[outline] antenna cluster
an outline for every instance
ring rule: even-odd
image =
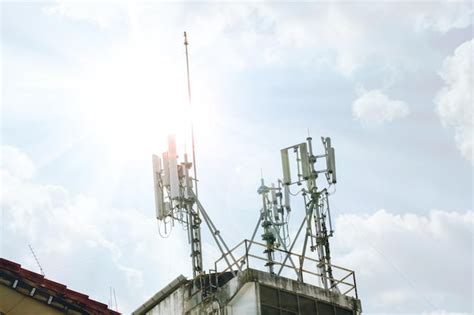
[[[274,252],[276,248],[283,247],[286,251],[286,247],[289,246],[290,239],[288,226],[290,211],[291,211],[289,201],[289,190],[287,186],[282,190],[281,180],[278,181],[278,187],[273,182],[270,187],[266,186],[262,177],[261,184],[257,191],[262,198],[262,206],[258,223],[253,235],[252,238],[253,239],[259,226],[263,228],[262,238],[266,244],[267,247],[265,251],[267,258],[266,266],[269,268],[270,273],[274,273]]]
[[[329,204],[329,187],[337,183],[335,160],[335,151],[331,144],[331,138],[322,136],[321,140],[324,150],[323,154],[317,155],[313,154],[312,138],[308,137],[305,142],[281,149],[282,179],[278,179],[278,185],[269,187],[265,186],[263,178],[258,192],[262,197],[263,204],[258,222],[252,235],[251,242],[253,242],[258,228],[262,227],[263,231],[262,238],[266,245],[264,253],[267,258],[266,265],[271,273],[280,275],[285,264],[288,259],[298,275],[298,279],[302,281],[301,267],[297,267],[290,254],[299,240],[302,229],[306,226],[301,257],[304,261],[308,247],[312,252],[316,251],[320,262],[317,266],[319,275],[324,287],[338,290],[333,278],[329,242],[329,237],[333,236],[333,232]],[[305,209],[302,224],[290,243],[288,220],[291,209],[290,204],[291,186],[301,186],[307,184],[299,190],[303,199]],[[288,253],[281,261],[276,261],[273,253],[278,247],[283,247],[284,251]],[[324,175],[327,183],[324,188],[318,188],[317,181],[320,174]],[[279,265],[280,269],[276,271],[273,265]],[[297,172],[292,177],[292,170]],[[303,266],[303,262],[299,262],[299,266]]]
[[[156,218],[165,225],[165,229],[170,225],[171,227],[178,223],[183,225],[187,231],[188,235],[188,241],[191,246],[191,254],[193,266],[193,276],[196,277],[204,273],[202,257],[201,224],[203,219],[228,265],[231,266],[237,262],[233,255],[225,254],[230,251],[227,245],[194,192],[194,187],[196,180],[189,175],[192,164],[185,153],[183,162],[179,162],[176,147],[175,136],[168,136],[168,150],[162,154],[162,158],[156,155],[152,156],[154,187],[156,210]]]
[[[189,174],[189,170],[193,164],[189,162],[186,152],[184,155],[184,161],[179,163],[177,154],[175,136],[168,136],[168,150],[162,154],[162,158],[156,155],[152,156],[154,187],[156,211],[156,218],[164,223],[166,233],[174,225],[176,221],[182,224],[187,228],[188,234],[188,240],[192,246],[191,254],[193,262],[193,275],[195,276],[203,271],[202,264],[202,257],[200,228],[201,220],[198,212],[192,209],[195,201],[194,197],[192,179]]]
[[[312,180],[318,179],[318,174],[324,173],[327,179],[328,184],[335,184],[337,181],[336,177],[335,158],[335,151],[331,144],[331,139],[328,137],[321,137],[321,140],[324,147],[325,153],[321,155],[313,155],[312,150],[312,137],[307,137],[307,143],[305,142],[285,148],[281,150],[281,156],[283,175],[283,185],[288,186],[295,184],[301,185],[302,181],[307,181],[312,184]],[[296,181],[292,182],[289,155],[291,150],[296,156],[295,158],[296,162],[297,172]],[[320,170],[316,170],[315,164],[320,158],[324,158],[326,167]]]
[[[156,155],[152,155],[153,172],[156,212],[156,216],[158,220],[163,220],[169,216],[177,220],[185,222],[186,218],[183,216],[184,212],[180,210],[185,208],[186,197],[190,199],[192,187],[192,180],[188,173],[192,165],[188,160],[187,154],[184,154],[184,162],[178,163],[175,137],[171,134],[168,138],[168,151],[162,153],[162,158]]]

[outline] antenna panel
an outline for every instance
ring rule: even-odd
[[[288,149],[282,149],[281,151],[281,155],[283,174],[283,183],[284,185],[288,185],[291,184],[291,177],[289,161],[288,153]]]
[[[163,161],[163,178],[162,176],[163,186],[164,186],[168,187],[170,184],[170,176],[169,163],[168,152],[164,152],[162,155]]]
[[[166,213],[170,213],[171,211],[171,206],[170,202],[165,202],[164,205],[164,209]]]
[[[275,188],[276,190],[274,183],[272,183],[271,186],[271,194],[272,204],[277,204],[276,192]]]
[[[176,149],[176,144],[174,136],[170,135],[168,138],[168,154],[169,164],[170,186],[170,195],[171,199],[175,199],[180,197],[179,179],[178,174],[177,156]]]
[[[153,176],[154,184],[155,206],[156,214],[156,218],[161,221],[169,213],[165,213],[164,208],[164,203],[163,188],[161,184],[161,160],[157,155],[152,155]]]
[[[278,211],[278,206],[277,208],[278,203],[276,193],[276,189],[274,183],[272,183],[271,186],[271,193],[272,207],[274,219],[278,221],[279,220]]]
[[[310,169],[308,153],[307,148],[307,144],[305,143],[303,143],[299,145],[300,156],[302,169],[302,174],[304,179],[308,179],[311,175],[311,171]]]
[[[331,144],[331,139],[328,137],[326,137],[323,142],[324,142],[326,158],[326,164],[328,171],[331,170],[330,159],[329,159]]]
[[[189,173],[189,168],[191,167],[191,163],[188,162],[188,156],[185,152],[184,157],[185,162],[181,164],[184,172],[184,190],[185,198],[191,198],[191,196],[190,192],[192,189],[193,188],[191,176],[190,178]]]
[[[329,150],[329,154],[328,158],[330,166],[330,168],[329,172],[331,175],[332,182],[334,185],[337,181],[336,174],[335,155],[335,151],[333,147],[330,147]]]
[[[288,185],[284,185],[283,190],[284,188],[284,208],[288,211],[290,211],[291,207],[290,206],[290,189]]]
[[[327,148],[331,147],[331,138],[330,137],[326,137],[325,140],[326,146]]]

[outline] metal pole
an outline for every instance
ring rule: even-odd
[[[266,248],[264,252],[267,256],[267,261],[266,266],[268,266],[270,274],[274,274],[273,269],[274,271],[273,264],[274,266],[273,257],[275,239],[270,231],[269,226],[271,225],[271,221],[269,220],[268,209],[266,205],[266,191],[262,195],[263,208],[262,211],[262,226],[264,231],[263,238],[266,244]],[[263,185],[263,178],[262,183]]]
[[[263,213],[261,213],[258,221],[255,228],[251,238],[250,243],[246,251],[246,254],[248,254],[248,252],[249,252],[254,240],[256,234],[260,225],[260,221],[261,222],[263,217]]]
[[[202,247],[201,236],[200,219],[198,213],[194,212],[192,208],[194,203],[192,191],[192,183],[189,176],[189,167],[190,167],[187,154],[184,154],[185,163],[181,165],[184,167],[185,183],[184,191],[185,197],[185,204],[187,209],[188,221],[188,236],[190,240],[191,246],[191,255],[193,263],[193,278],[195,278],[203,272]]]
[[[310,202],[309,210],[308,208],[306,208],[306,218],[307,226],[306,233],[303,246],[300,263],[301,267],[301,277],[302,275],[303,265],[306,252],[308,237],[311,237],[312,233],[311,232],[311,218],[313,214],[314,208],[314,203]]]
[[[273,221],[270,216],[270,220],[272,223],[272,227],[274,231],[274,233],[277,237],[280,243],[283,247],[286,252],[287,252],[287,256],[285,257],[289,258],[290,262],[292,265],[297,275],[299,281],[300,280],[302,279],[299,274],[298,269],[295,264],[292,258],[291,257],[291,252],[287,249],[286,245],[283,241],[280,236],[277,232],[275,228],[275,225]],[[283,263],[281,267],[284,267],[284,263]]]
[[[305,216],[299,228],[295,238],[294,238],[293,242],[288,251],[291,252],[298,239],[300,232],[301,232],[304,225],[307,219],[306,216]],[[289,254],[287,254],[284,260],[283,259],[282,265],[279,270],[277,274],[278,275],[280,275],[283,268],[283,265],[287,262],[285,261],[289,258]]]
[[[197,197],[198,195],[197,171],[196,162],[195,148],[194,133],[194,127],[193,118],[192,116],[190,117],[191,131],[192,151],[193,163],[193,167],[195,186],[195,193]],[[186,32],[184,32],[184,40],[186,59],[187,79],[188,95],[189,109],[193,108],[192,107],[191,87],[190,82],[189,58],[188,55],[188,45],[189,45]]]

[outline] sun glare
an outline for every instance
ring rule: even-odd
[[[159,62],[160,58],[145,49],[132,48],[124,50],[113,58],[97,66],[95,70],[87,79],[84,85],[81,106],[87,122],[93,127],[93,136],[103,143],[106,148],[123,159],[132,159],[138,156],[148,155],[152,152],[162,152],[166,146],[167,135],[174,133],[177,137],[178,145],[184,147],[187,141],[189,148],[191,118],[193,123],[199,125],[201,130],[208,125],[212,116],[211,106],[201,103],[195,103],[190,107],[187,98],[186,79],[183,65],[178,63],[181,59],[177,60],[173,63],[166,62]]]

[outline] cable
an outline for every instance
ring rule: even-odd
[[[330,195],[332,195],[336,193],[336,184],[331,184],[328,186],[327,193]],[[332,187],[334,187],[334,191],[330,192],[328,190]]]
[[[171,227],[168,234],[165,237],[161,232],[160,225],[160,221],[158,221],[157,224],[158,232],[160,236],[160,237],[164,238],[168,238],[171,234],[172,226],[171,224]],[[167,222],[166,221],[166,217],[164,221],[163,219],[163,223],[166,227]]]
[[[290,195],[295,196],[296,196],[305,190],[304,189],[303,187],[302,189],[295,193],[294,192],[293,194],[289,188],[288,190],[290,194]]]
[[[285,238],[289,241],[288,242],[286,245],[286,243],[284,244],[288,247],[290,244],[291,246],[291,238],[289,230],[290,213],[290,212],[287,213],[286,222],[286,226],[287,234]]]

